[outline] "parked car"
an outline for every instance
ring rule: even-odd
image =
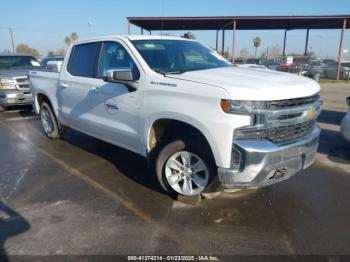
[[[272,70],[278,70],[279,64],[279,62],[272,60],[267,60],[264,64],[266,67]]]
[[[30,85],[28,78],[28,72],[33,69],[40,68],[40,65],[36,58],[30,55],[22,54],[1,54],[0,57],[0,112],[6,110],[8,106],[24,105],[31,104],[32,100],[31,96]]]
[[[350,141],[350,96],[346,98],[347,105],[349,106],[349,109],[347,113],[343,119],[341,123],[341,133],[343,136],[347,141]]]
[[[263,60],[259,58],[251,58],[247,59],[245,63],[248,64],[252,64],[263,65]]]
[[[42,68],[46,70],[48,69],[47,66],[49,62],[54,61],[60,61],[62,62],[64,58],[64,56],[49,56],[44,58],[43,58],[40,63]]]
[[[244,64],[244,60],[241,58],[236,58],[234,62],[236,64]],[[229,62],[232,62],[232,58],[231,61]]]
[[[325,78],[334,79],[336,78],[337,74],[337,63],[329,63],[325,65],[323,69],[323,75]],[[340,70],[340,76],[339,74],[340,79],[347,80],[349,80],[350,78],[350,63],[341,63]]]
[[[315,120],[320,112],[319,86],[316,82],[306,78],[269,70],[254,70],[234,66],[212,50],[195,41],[181,38],[160,36],[109,36],[74,42],[69,48],[60,72],[30,71],[35,112],[39,113],[44,133],[51,138],[59,138],[66,126],[132,151],[148,159],[161,185],[165,190],[184,195],[196,195],[207,189],[211,182],[217,180],[226,188],[244,188],[266,186],[286,179],[311,165],[317,150],[320,132]]]

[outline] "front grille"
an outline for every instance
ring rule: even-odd
[[[275,110],[278,109],[284,109],[290,107],[300,106],[314,103],[316,101],[320,98],[318,94],[312,96],[300,98],[290,99],[273,101],[269,102],[269,109]]]
[[[25,82],[29,81],[28,80],[28,78],[26,77],[22,77],[24,78],[16,78],[16,82],[19,84]]]
[[[277,144],[282,144],[290,142],[306,136],[310,133],[311,133],[315,126],[315,121],[313,120],[314,121],[310,121],[302,123],[291,125],[273,128],[269,129],[267,135],[267,139]]]
[[[18,77],[20,78],[16,78],[16,80],[18,88],[23,89],[29,89],[30,87],[29,79],[26,77]]]
[[[30,88],[30,85],[28,84],[18,84],[18,87],[21,89],[26,89]]]
[[[255,113],[254,115],[255,119],[259,119],[261,121],[254,121],[254,124],[247,126],[240,127],[235,129],[233,135],[233,139],[260,140],[268,140],[276,144],[285,144],[294,142],[307,137],[312,132],[316,125],[316,120],[321,111],[321,107],[322,102],[318,94],[312,96],[300,98],[275,101],[268,102],[268,108]]]

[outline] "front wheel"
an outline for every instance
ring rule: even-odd
[[[182,195],[189,196],[194,196],[200,194],[209,184],[211,180],[211,160],[208,154],[205,150],[199,150],[193,143],[180,140],[176,140],[166,145],[159,153],[156,163],[156,171],[159,182],[164,189],[169,192],[175,192]]]
[[[52,109],[50,105],[44,102],[41,106],[40,111],[39,113],[42,127],[47,137],[55,139],[55,138],[59,138],[59,130],[57,121]]]

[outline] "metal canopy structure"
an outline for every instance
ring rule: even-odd
[[[344,19],[350,19],[350,15],[340,15],[338,16],[260,16],[212,17],[127,17],[128,21],[132,24],[149,31],[158,30],[213,30],[232,29],[233,20],[237,22],[236,30],[279,30],[308,29],[340,29]],[[349,28],[350,24],[346,27]]]
[[[232,59],[235,60],[236,30],[285,30],[283,49],[283,56],[285,55],[285,51],[287,35],[288,30],[303,29],[307,30],[306,35],[305,47],[304,54],[306,55],[308,46],[309,32],[310,29],[341,29],[340,43],[338,57],[338,62],[337,79],[339,79],[340,66],[343,50],[343,37],[345,29],[350,28],[350,15],[337,15],[333,16],[232,16],[210,17],[128,17],[128,33],[131,34],[131,24],[141,28],[143,34],[143,30],[152,31],[201,30],[216,30],[216,48],[218,51],[218,33],[222,29],[222,53],[224,50],[225,30],[233,30],[232,49]]]

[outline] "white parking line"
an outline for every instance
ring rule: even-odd
[[[7,118],[4,120],[5,122],[20,121],[34,119],[34,118],[36,119],[39,117],[35,116],[29,116],[27,117],[21,117]]]

